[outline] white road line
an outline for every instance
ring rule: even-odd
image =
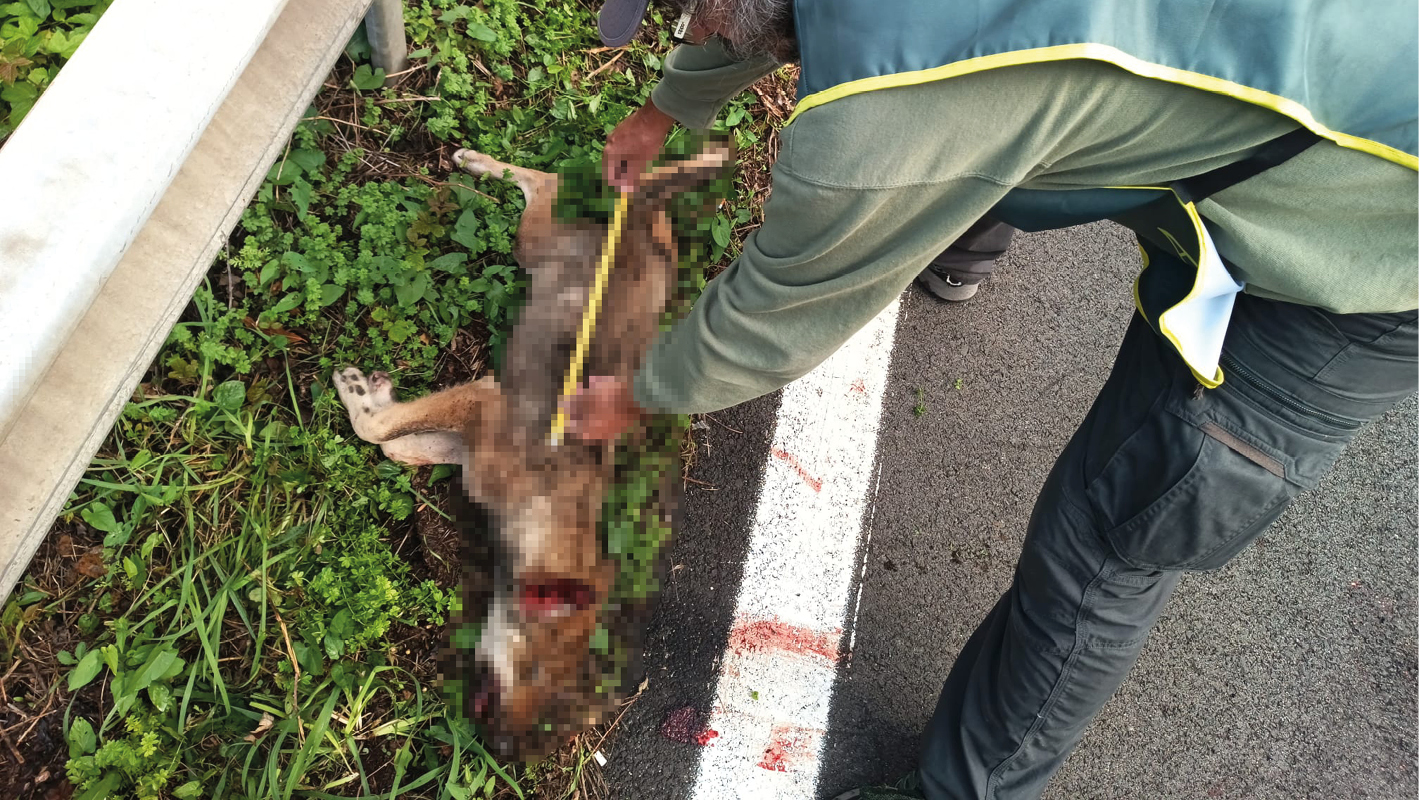
[[[898,311],[896,301],[817,369],[784,389],[736,607],[734,627],[721,663],[709,728],[719,734],[703,747],[693,797],[697,800],[810,800],[814,797],[845,618],[876,455],[877,435]]]

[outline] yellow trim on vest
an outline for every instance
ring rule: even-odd
[[[1167,319],[1170,311],[1190,301],[1198,292],[1201,285],[1203,272],[1202,265],[1206,260],[1207,237],[1203,231],[1203,224],[1194,204],[1189,202],[1185,203],[1174,191],[1175,196],[1185,209],[1194,228],[1199,250],[1193,287],[1184,298],[1159,314],[1156,327],[1169,341],[1180,355],[1185,351],[1182,344],[1168,326]],[[1211,389],[1221,385],[1224,379],[1220,365],[1216,369],[1215,375],[1210,377],[1202,375],[1184,358],[1195,378],[1206,388]],[[1171,234],[1159,230],[1171,240]]]
[[[805,111],[843,97],[875,90],[922,84],[1001,67],[1075,59],[1087,59],[1107,62],[1141,76],[1183,85],[1231,97],[1281,113],[1321,136],[1343,147],[1371,154],[1414,170],[1419,170],[1419,158],[1385,144],[1331,130],[1316,120],[1308,109],[1296,102],[1280,96],[1211,76],[1156,64],[1139,59],[1111,46],[1093,43],[1081,43],[1029,49],[973,58],[929,69],[865,78],[841,84],[803,98],[785,124],[790,124]]]
[[[1143,273],[1147,270],[1150,265],[1151,261],[1150,257],[1140,241],[1137,245],[1142,261],[1142,265],[1133,283],[1132,288],[1133,297],[1136,309],[1145,322],[1151,324],[1144,309],[1139,292],[1139,286]]]

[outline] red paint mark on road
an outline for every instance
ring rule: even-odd
[[[866,395],[866,390],[864,379],[859,378],[850,385],[850,390],[856,393]]]
[[[820,492],[822,488],[822,481],[811,476],[808,472],[799,462],[796,456],[779,448],[773,448],[771,451],[773,456],[785,462],[794,469],[802,480],[811,488],[816,492]]]
[[[670,740],[686,744],[706,745],[713,739],[719,736],[718,732],[708,728],[703,716],[691,706],[685,706],[673,710],[667,715],[660,729],[661,735]]]
[[[816,732],[807,729],[790,726],[774,726],[769,741],[757,766],[770,771],[785,772],[796,769],[803,761],[814,757],[809,745],[817,739]]]
[[[729,635],[729,647],[737,653],[752,651],[777,650],[821,657],[833,662],[838,661],[838,643],[841,638],[841,628],[825,633],[775,620],[741,620],[736,621]]]

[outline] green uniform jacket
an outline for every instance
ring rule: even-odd
[[[656,342],[636,383],[636,398],[650,409],[683,413],[715,411],[771,392],[811,370],[902,292],[927,263],[1014,188],[1055,190],[1171,183],[1238,160],[1298,125],[1286,116],[1228,97],[1136,75],[1106,63],[1077,60],[1003,67],[939,81],[844,96],[804,114],[784,129],[763,226],[747,238],[743,253],[706,291],[689,316]],[[1199,203],[1218,250],[1249,293],[1345,313],[1402,311],[1419,307],[1419,187],[1412,169],[1324,141],[1294,159]],[[653,97],[657,106],[689,127],[708,128],[723,103],[775,67],[767,61],[733,62],[717,42],[672,51]]]

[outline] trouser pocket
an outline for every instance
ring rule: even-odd
[[[1316,483],[1355,432],[1339,426],[1328,433],[1294,427],[1233,384],[1200,393],[1179,382],[1112,454],[1095,454],[1103,467],[1087,485],[1086,494],[1111,546],[1122,559],[1139,569],[1208,570],[1219,568],[1248,545],[1285,510],[1298,494]]]

